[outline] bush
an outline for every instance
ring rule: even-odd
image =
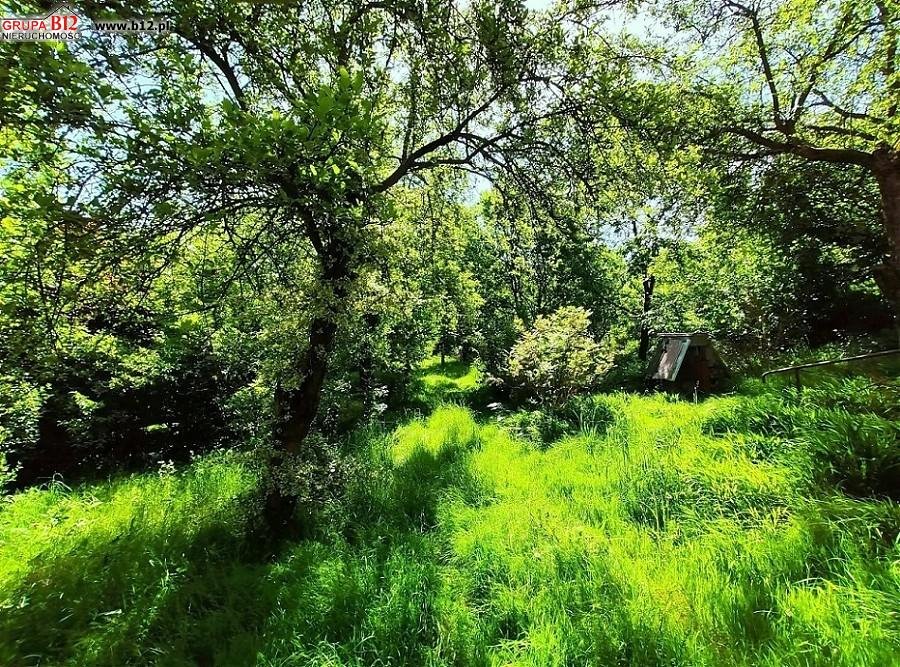
[[[539,410],[517,412],[503,419],[503,424],[519,437],[535,444],[542,448],[566,436],[581,432],[602,436],[614,419],[614,415],[604,396],[584,396],[571,399],[561,406]]]
[[[0,452],[0,494],[2,494],[8,485],[14,481],[15,477],[15,471],[9,464],[4,453]]]
[[[556,441],[566,435],[572,434],[576,430],[573,425],[556,414],[550,411],[535,410],[517,412],[505,418],[502,423],[513,432],[516,436],[541,447]]]
[[[1,376],[0,381],[0,490],[15,479],[16,471],[23,456],[35,449],[39,436],[39,421],[46,397],[44,391],[25,381],[9,376]]]
[[[609,367],[600,346],[589,334],[590,314],[586,309],[565,306],[550,315],[538,317],[532,329],[524,334],[512,349],[508,364],[510,380],[514,388],[526,397],[543,403],[560,404],[579,392],[590,388]]]
[[[0,377],[0,449],[17,468],[17,485],[38,483],[56,474],[77,475],[101,470],[132,469],[170,459],[185,461],[194,453],[209,452],[231,436],[224,409],[225,402],[246,378],[230,373],[206,339],[206,332],[198,330],[162,335],[147,344],[136,344],[110,334],[73,327],[60,339],[60,353],[46,355],[32,365],[33,378]]]

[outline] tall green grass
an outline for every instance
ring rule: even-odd
[[[184,592],[210,574],[211,563],[236,562],[241,558],[241,545],[248,530],[246,504],[251,502],[254,480],[238,457],[220,455],[201,461],[181,475],[168,470],[71,490],[59,483],[15,495],[0,509],[0,664],[118,664],[151,659],[160,654],[150,647],[177,636],[184,620],[177,615]],[[235,604],[233,613],[240,613],[241,604]]]
[[[882,387],[838,384],[811,392],[725,397],[696,404],[660,395],[613,394],[585,399],[550,416],[566,427],[541,430],[547,415],[518,415],[484,421],[462,406],[446,405],[388,432],[373,426],[354,434],[349,444],[358,461],[343,499],[325,507],[313,536],[267,559],[253,545],[255,476],[239,456],[209,457],[180,472],[147,475],[70,490],[59,486],[13,495],[0,513],[0,665],[126,665],[897,665],[900,659],[900,508],[883,488],[890,479],[897,416]]]

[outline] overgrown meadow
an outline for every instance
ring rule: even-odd
[[[900,475],[898,386],[859,378],[827,381],[803,392],[745,384],[740,393],[697,403],[668,395],[604,394],[578,398],[551,413],[465,407],[479,388],[478,373],[461,363],[433,364],[420,374],[420,400],[435,407],[390,426],[374,424],[353,431],[342,445],[345,455],[359,462],[343,496],[322,506],[308,519],[307,536],[272,553],[253,538],[258,509],[255,468],[247,454],[225,452],[200,457],[190,465],[68,488],[59,482],[10,496],[0,511],[0,663],[7,665],[866,665],[896,665],[900,654]]]
[[[135,2],[4,3],[0,39],[0,667],[109,666],[608,667],[900,667],[900,12],[900,0],[319,0],[288,1],[142,0]],[[871,363],[804,370],[802,391],[789,373],[761,383],[765,370],[861,354]]]

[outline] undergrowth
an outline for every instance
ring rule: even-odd
[[[900,510],[896,501],[897,404],[888,397],[891,388],[845,379],[807,391],[715,398],[697,404],[661,395],[614,394],[585,398],[551,412],[480,419],[465,407],[445,405],[389,431],[372,425],[353,434],[348,445],[359,462],[342,498],[324,508],[313,538],[294,544],[270,560],[259,557],[249,536],[257,520],[253,474],[239,455],[205,457],[187,468],[69,489],[58,484],[13,495],[0,512],[0,665],[126,665],[896,665],[900,659]],[[467,370],[447,379],[448,386],[469,382]]]

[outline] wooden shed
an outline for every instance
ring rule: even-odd
[[[717,353],[708,335],[698,332],[692,333],[662,333],[657,335],[657,342],[648,367],[648,380],[661,388],[687,392],[696,389],[703,392],[713,392],[722,388],[730,375],[729,370]]]

